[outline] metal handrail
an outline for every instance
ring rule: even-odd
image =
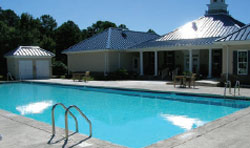
[[[91,122],[86,116],[77,106],[73,105],[71,106],[70,106],[66,109],[65,114],[65,135],[67,140],[68,138],[68,132],[69,134],[68,125],[68,113],[71,111],[68,111],[72,108],[75,108],[88,123],[89,125],[89,133],[90,131],[89,135],[90,133],[89,137],[92,137],[92,123]]]
[[[240,81],[236,81],[236,83],[234,89],[234,97],[236,94],[236,90],[238,87],[238,95],[240,95]]]
[[[231,81],[227,81],[225,84],[224,95],[225,98],[226,94],[226,89],[229,88],[229,92],[231,95]]]
[[[9,71],[7,74],[7,81],[11,80],[12,82],[14,79],[11,73]]]
[[[67,107],[63,104],[62,103],[58,103],[54,105],[53,104],[52,111],[52,135],[55,135],[55,120],[54,111],[56,107],[56,106],[60,105],[61,106],[67,111]],[[74,118],[76,126],[76,132],[78,132],[78,122],[76,117],[70,112],[68,113]]]

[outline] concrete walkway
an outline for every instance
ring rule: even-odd
[[[2,110],[0,110],[0,134],[2,135],[2,139],[0,142],[0,147],[17,148],[15,147],[24,148],[31,148],[35,147],[40,148],[68,147],[87,148],[125,148],[123,147],[93,138],[82,141],[88,137],[80,134],[74,134],[67,143],[63,140],[64,132],[61,128],[57,128],[57,134],[58,136],[52,139],[50,144],[47,143],[51,138],[51,126],[47,124],[31,119],[13,114]],[[146,148],[250,148],[250,107],[225,117],[209,123],[203,126],[185,133],[156,143]],[[166,82],[152,81],[92,81],[87,83],[81,82],[74,82],[70,80],[50,79],[52,80],[33,80],[37,82],[52,83],[74,85],[119,88],[126,88],[144,90],[148,90],[168,92],[182,92],[195,94],[214,95],[223,96],[224,88],[212,87],[205,87],[199,86],[194,89],[175,88],[171,85],[166,85]],[[250,89],[241,89],[241,94],[243,98],[250,97]]]

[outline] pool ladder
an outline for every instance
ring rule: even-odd
[[[232,94],[231,89],[232,88],[231,81],[227,81],[225,84],[224,95],[225,98],[226,96],[227,88],[229,88],[229,93]],[[234,88],[234,96],[236,96],[236,92],[238,89],[238,95],[240,95],[240,81],[236,81]]]
[[[236,81],[236,83],[234,89],[234,96],[236,96],[236,90],[238,90],[238,94],[240,97],[240,89],[241,85],[240,87],[240,81]]]
[[[80,131],[78,129],[78,123],[77,118],[72,114],[74,113],[70,112],[70,109],[75,108],[87,122],[89,125],[89,138],[92,137],[92,124],[91,122],[87,117],[77,106],[73,105],[72,105],[67,108],[64,104],[60,103],[56,103],[58,104],[53,105],[52,110],[52,135],[54,136],[56,134],[55,125],[55,118],[54,111],[55,109],[58,105],[63,107],[65,110],[65,136],[66,140],[67,140],[69,136],[68,123],[68,114],[70,114],[73,118],[75,120],[76,132]]]

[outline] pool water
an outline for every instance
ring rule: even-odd
[[[185,132],[197,127],[201,126],[208,122],[212,121],[250,106],[249,101],[229,100],[192,96],[188,96],[173,94],[118,90],[96,88],[71,86],[53,85],[30,83],[14,83],[10,84],[0,84],[0,108],[11,112],[43,122],[51,124],[51,107],[56,103],[61,102],[67,106],[76,105],[81,109],[92,122],[93,130],[93,137],[104,140],[117,144],[133,148],[141,148]],[[79,123],[79,132],[85,134],[89,134],[88,125],[78,112],[72,110],[78,119]],[[64,110],[58,107],[55,112],[55,116],[56,126],[64,128]],[[75,126],[74,121],[70,116],[69,120],[70,130],[74,130]]]

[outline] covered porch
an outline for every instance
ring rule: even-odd
[[[139,51],[139,56],[138,58],[140,62],[139,71],[141,76],[153,76],[158,77],[161,79],[172,79],[172,75],[182,75],[186,72],[195,73],[200,77],[205,78],[213,78],[220,77],[222,70],[222,53],[223,53],[221,48],[217,47],[202,48],[196,47],[197,48],[182,49],[184,48],[172,49],[167,49],[163,48],[155,49],[146,49]]]

